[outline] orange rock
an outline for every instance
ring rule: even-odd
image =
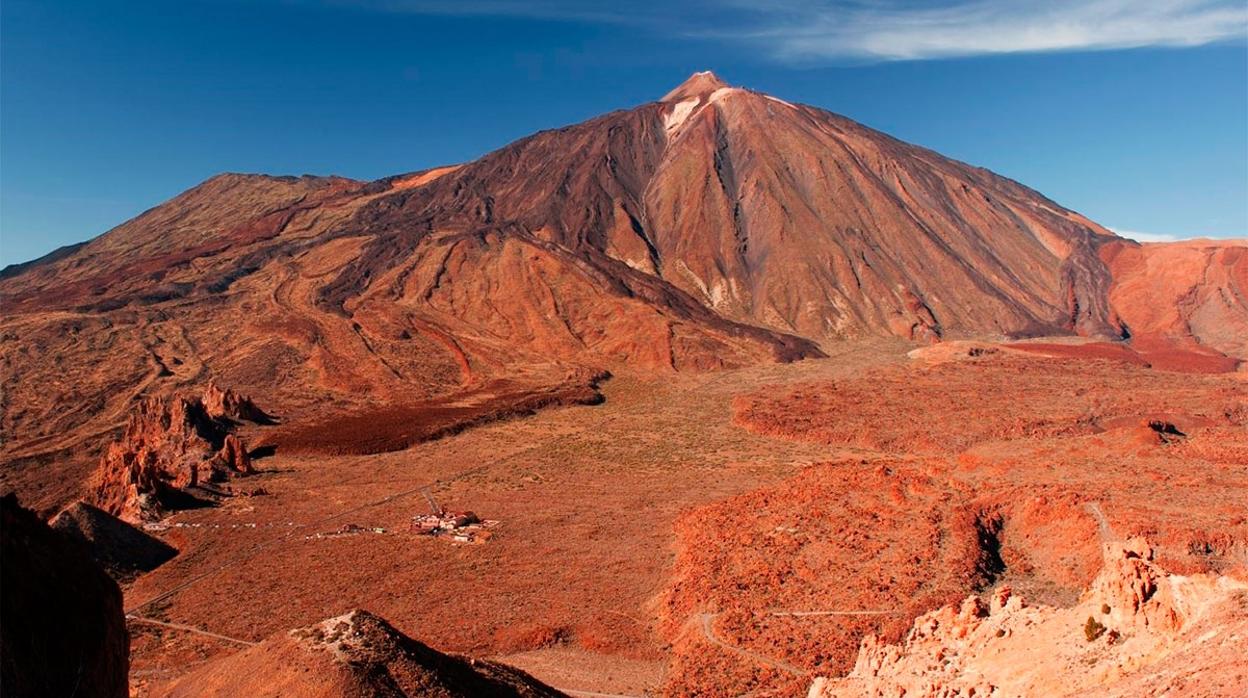
[[[234,476],[254,472],[247,451],[241,439],[232,432],[235,417],[263,415],[247,399],[210,387],[204,397],[145,398],[135,409],[121,439],[108,447],[94,475],[93,499],[103,510],[129,521],[158,518],[180,494],[209,482],[222,482]]]

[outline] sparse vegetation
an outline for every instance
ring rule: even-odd
[[[1093,642],[1102,636],[1106,630],[1106,626],[1099,622],[1094,617],[1089,616],[1084,626],[1084,634],[1088,642]]]

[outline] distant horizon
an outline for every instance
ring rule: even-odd
[[[217,174],[242,171],[276,176],[335,175],[366,181],[475,159],[517,139],[658,99],[694,71],[711,69],[728,82],[844,115],[879,131],[1021,182],[1121,235],[1142,241],[1248,238],[1248,52],[1243,17],[1234,2],[1132,17],[1084,12],[1080,3],[1057,2],[1051,16],[1006,3],[991,17],[965,11],[964,0],[933,0],[894,16],[866,14],[835,2],[796,3],[788,21],[809,20],[810,32],[785,24],[747,32],[759,19],[712,0],[677,10],[643,2],[633,17],[557,0],[526,9],[482,3],[262,0],[253,3],[194,1],[175,7],[155,1],[89,3],[12,0],[3,4],[0,131],[0,267],[23,263],[97,236]],[[935,6],[963,21],[960,32],[988,26],[1016,43],[972,41],[936,20]],[[1029,42],[1030,30],[1058,20],[1073,30],[1045,41]],[[862,25],[861,38],[834,30],[832,18]]]

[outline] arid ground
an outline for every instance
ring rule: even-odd
[[[182,511],[162,522],[161,536],[181,550],[179,556],[124,590],[132,616],[132,682],[143,695],[205,662],[269,635],[361,607],[386,618],[403,632],[439,649],[499,658],[565,691],[618,694],[727,695],[767,689],[775,695],[802,694],[813,676],[851,669],[863,633],[898,637],[918,614],[1005,582],[1053,603],[1071,602],[1099,568],[1098,527],[1151,535],[1184,571],[1227,571],[1244,564],[1248,400],[1244,374],[1176,374],[1103,359],[1053,358],[999,352],[942,362],[907,358],[908,342],[871,341],[829,346],[826,359],[659,379],[620,375],[602,384],[600,405],[559,407],[379,455],[276,454],[256,461],[257,474],[239,481],[263,494],[230,498],[221,507]],[[409,532],[410,517],[425,512],[424,486],[445,506],[470,510],[501,523],[484,544],[459,545]],[[1167,417],[1178,436],[1148,424]],[[993,397],[1007,383],[1020,398]],[[366,530],[335,536],[348,523]]]

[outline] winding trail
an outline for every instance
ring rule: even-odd
[[[231,637],[204,630],[190,625],[161,621],[132,614],[126,614],[127,622],[158,626],[187,632],[213,638],[232,643],[247,646],[254,646],[259,643],[238,638]]]
[[[1121,540],[1114,532],[1108,520],[1100,506],[1099,502],[1093,501],[1085,503],[1084,508],[1094,517],[1097,522],[1098,528],[1098,534],[1102,542],[1109,542]]]
[[[797,676],[805,676],[808,672],[793,665],[784,662],[729,643],[718,636],[713,630],[713,620],[717,614],[711,613],[702,613],[699,617],[701,629],[705,638],[712,644],[757,663]]]

